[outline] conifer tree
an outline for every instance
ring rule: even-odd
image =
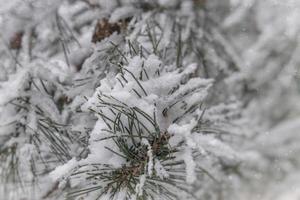
[[[288,75],[289,70],[296,70],[297,56],[296,29],[291,28],[295,23],[287,27],[289,38],[276,39],[284,31],[280,26],[280,18],[274,21],[275,30],[262,24],[279,15],[275,9],[269,12],[267,17],[262,11],[271,1],[261,2],[253,0],[242,1],[164,0],[32,0],[25,1],[15,0],[0,9],[0,52],[0,195],[7,199],[61,199],[140,200],[205,199],[210,200],[251,198],[254,191],[262,195],[262,185],[272,189],[274,183],[266,176],[282,177],[287,173],[296,171],[299,167],[296,156],[299,137],[294,134],[298,120],[283,122],[286,118],[297,115],[298,111],[292,107],[299,98],[297,77]],[[247,33],[238,31],[244,22],[248,27]],[[255,44],[248,50],[243,47],[251,43]],[[290,140],[294,140],[289,148],[285,145]],[[289,130],[283,138],[283,130]]]

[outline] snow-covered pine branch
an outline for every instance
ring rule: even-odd
[[[298,3],[294,0],[283,2],[247,0],[243,1],[230,0],[152,0],[13,0],[9,1],[0,0],[0,196],[6,199],[89,199],[212,199],[253,199],[253,194],[269,199],[297,198],[297,194],[283,184],[290,184],[296,187],[300,160],[296,158],[299,140],[295,134],[299,120],[295,119],[299,114],[299,78],[296,73],[298,60]],[[286,180],[277,187],[274,180]]]

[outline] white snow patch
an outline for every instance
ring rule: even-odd
[[[110,20],[109,20],[111,23],[115,23],[122,19],[125,19],[129,17],[132,17],[136,11],[137,10],[133,7],[131,6],[127,6],[125,7],[117,8],[111,15]]]
[[[143,189],[146,179],[146,174],[145,176],[144,174],[140,176],[139,181],[139,182],[136,186],[135,191],[137,196],[141,196],[143,193]]]
[[[56,167],[54,171],[50,172],[49,177],[50,175],[50,178],[54,181],[56,181],[64,177],[72,171],[70,170],[72,170],[76,167],[78,163],[75,158],[73,158],[66,163],[66,164]]]
[[[192,183],[196,180],[196,172],[195,174],[196,163],[195,163],[192,155],[192,151],[191,148],[186,148],[184,153],[183,155],[183,159],[185,163],[186,167],[186,182],[191,184]]]
[[[147,141],[149,140],[143,139],[142,140],[142,144],[146,145],[148,150],[147,153],[148,159],[149,159],[148,163],[147,167],[148,165],[148,169],[147,171],[149,176],[151,177],[153,174],[153,155],[152,148],[149,142]]]

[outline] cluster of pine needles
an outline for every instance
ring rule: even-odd
[[[105,146],[105,148],[126,162],[120,167],[115,167],[110,165],[98,163],[80,166],[78,170],[73,173],[70,178],[85,176],[86,180],[90,182],[92,186],[70,192],[68,196],[69,198],[83,195],[97,190],[99,194],[98,198],[108,194],[110,195],[110,199],[114,199],[119,194],[126,191],[126,199],[130,199],[136,195],[136,188],[140,183],[140,177],[146,175],[143,191],[136,199],[155,199],[155,196],[160,195],[164,196],[168,199],[176,199],[176,195],[171,190],[177,189],[188,193],[188,188],[185,182],[185,170],[183,161],[177,160],[175,155],[178,151],[178,147],[173,147],[169,145],[170,134],[166,132],[161,132],[157,123],[155,115],[153,117],[136,107],[131,107],[113,97],[104,97],[98,96],[99,102],[98,107],[102,107],[109,110],[114,116],[114,118],[104,114],[103,111],[90,110],[100,116],[107,125],[107,129],[100,130],[106,132],[111,135],[98,140],[112,140],[119,150],[117,151]],[[153,167],[153,161],[158,160],[168,175],[168,177],[162,177],[153,170],[153,174],[149,176],[149,168]],[[152,157],[149,157],[149,150],[151,151]],[[152,128],[148,126],[145,124],[151,124]]]

